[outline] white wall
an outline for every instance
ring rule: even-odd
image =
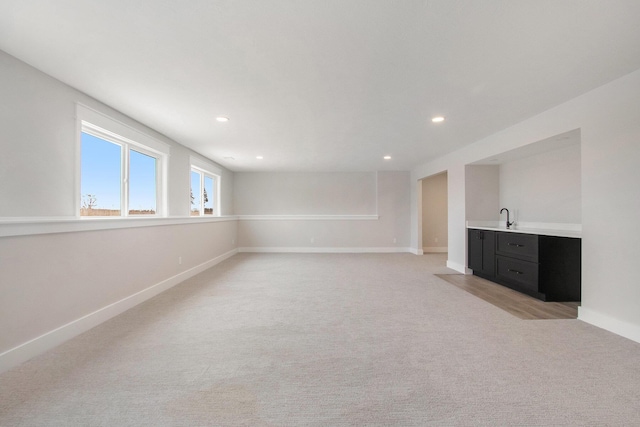
[[[168,175],[168,206],[170,215],[189,216],[189,156],[197,154],[74,89],[0,51],[0,237],[0,274],[0,372],[108,318],[234,253],[237,239],[237,221],[190,219],[139,219],[81,220],[76,218],[76,188],[79,164],[76,131],[76,103],[80,102],[171,146]],[[233,213],[233,174],[222,167],[222,213]],[[17,223],[21,235],[10,235]],[[130,228],[110,229],[116,223]],[[59,226],[69,232],[50,231]],[[79,231],[90,225],[95,231]]]
[[[446,252],[448,244],[448,210],[447,187],[447,173],[442,173],[422,180],[422,244],[424,252]]]
[[[581,224],[581,164],[580,145],[573,145],[567,147],[503,163],[499,167],[499,177],[500,207],[507,207],[511,213],[511,218],[517,222],[537,222]]]
[[[582,304],[579,315],[581,319],[631,338],[640,342],[640,287],[635,269],[637,242],[640,235],[635,231],[640,212],[640,197],[637,197],[640,178],[640,123],[637,113],[640,109],[640,70],[590,92],[454,152],[415,168],[412,172],[412,246],[418,241],[417,180],[445,170],[449,172],[449,265],[463,271],[466,257],[466,240],[464,230],[464,219],[459,219],[459,211],[465,209],[465,165],[497,154],[576,129],[581,131],[582,247]]]
[[[93,324],[94,320],[82,318],[88,316],[102,321],[131,306],[126,299],[146,291],[148,298],[210,265],[218,257],[233,254],[237,221],[203,223],[80,232],[4,237],[0,238],[0,323],[2,330],[0,337],[0,355],[66,325],[76,322],[80,332]],[[0,356],[0,372],[5,363]],[[178,264],[178,257],[182,258],[182,264]],[[108,308],[113,304],[122,306]],[[55,344],[60,341],[52,337]],[[61,336],[68,337],[63,331]]]
[[[168,206],[170,215],[189,215],[189,154],[204,158],[164,136],[22,62],[0,51],[0,146],[2,152],[0,162],[0,217],[46,217],[75,216],[76,180],[79,163],[76,136],[76,102],[82,103],[171,146],[168,176]],[[223,170],[222,183],[222,204],[223,214],[231,214],[233,210],[232,194],[233,188],[233,173],[219,166]]]
[[[0,232],[0,323],[0,371],[16,365],[117,314],[235,253],[240,239],[246,247],[284,247],[305,250],[320,247],[368,251],[407,251],[409,244],[409,172],[277,175],[273,174],[242,175],[238,184],[239,196],[234,198],[234,174],[222,168],[222,215],[233,214],[236,200],[239,212],[249,215],[320,215],[325,219],[239,221],[235,218],[218,220],[189,218],[189,158],[198,154],[70,87],[5,54],[0,52]],[[171,146],[168,175],[168,219],[150,220],[133,219],[83,220],[76,218],[76,191],[79,165],[76,114],[77,101]],[[310,235],[317,239],[312,245]]]
[[[295,251],[407,251],[409,244],[409,172],[347,173],[340,174],[340,179],[328,179],[327,173],[237,173],[235,192],[237,206],[241,215],[259,215],[255,219],[241,217],[238,227],[239,244],[242,250],[261,251],[276,250]],[[296,180],[295,192],[289,187],[271,186],[267,196],[257,196],[255,189],[258,182],[279,183]],[[323,183],[323,195],[318,198],[327,202],[319,205],[310,201],[318,188],[319,181]],[[264,215],[266,211],[286,214],[293,211],[301,216],[293,218],[276,214]],[[249,203],[247,199],[258,197],[254,203]],[[273,208],[268,206],[273,202],[279,207]]]
[[[500,203],[500,170],[498,166],[486,165],[466,165],[465,170],[465,185],[466,219],[474,221],[490,221],[499,219]]]
[[[462,164],[450,167],[448,170],[448,212],[449,216],[448,225],[448,254],[447,265],[448,267],[462,272],[466,272],[466,243],[467,239],[466,222],[465,178],[465,166]],[[462,253],[463,257],[457,256]]]
[[[377,180],[375,172],[294,173],[252,173],[236,173],[234,185],[235,205],[235,214],[242,215],[356,215],[376,214],[377,204]]]

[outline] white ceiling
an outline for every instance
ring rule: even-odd
[[[621,76],[640,68],[640,0],[241,0],[0,0],[0,49],[82,91],[233,170],[336,171],[405,170],[491,134]],[[429,119],[439,113],[448,119],[434,126]],[[231,118],[226,124],[214,121],[218,114]]]

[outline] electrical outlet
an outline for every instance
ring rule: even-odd
[[[438,237],[435,237],[434,239],[434,243],[435,241],[437,244],[438,240]]]
[[[236,240],[234,239],[232,239],[231,243],[234,245],[236,242]]]
[[[393,238],[393,243],[397,243],[397,238]]]
[[[182,263],[182,257],[180,257],[182,256],[178,257],[178,264],[181,265]]]
[[[310,242],[313,243],[315,242],[315,238],[313,237],[311,237]]]

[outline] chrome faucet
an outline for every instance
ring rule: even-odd
[[[502,214],[504,210],[505,211],[507,212],[506,228],[509,229],[510,229],[510,226],[513,225],[513,222],[509,222],[509,210],[507,208],[503,208],[500,210],[500,214]]]

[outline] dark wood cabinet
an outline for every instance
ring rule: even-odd
[[[497,268],[497,276],[498,282],[514,289],[546,301],[545,295],[539,291],[539,264],[537,263],[498,255],[496,258]]]
[[[497,276],[499,283],[503,284],[514,289],[546,301],[546,296],[539,291],[539,235],[525,234],[502,232],[497,232],[497,243],[496,254]]]
[[[575,238],[544,236],[539,236],[540,254],[540,291],[546,295],[548,301],[581,301],[581,239]]]
[[[468,267],[474,271],[474,274],[487,278],[491,278],[495,276],[495,246],[496,248],[495,238],[496,232],[486,230],[468,229]]]
[[[538,249],[539,251],[538,240],[539,236],[530,234],[522,234],[506,232],[497,232],[497,246],[496,251],[498,255],[506,256],[533,262],[538,262]]]
[[[581,301],[581,239],[573,238],[473,229],[468,229],[468,263],[474,274],[545,301]]]

